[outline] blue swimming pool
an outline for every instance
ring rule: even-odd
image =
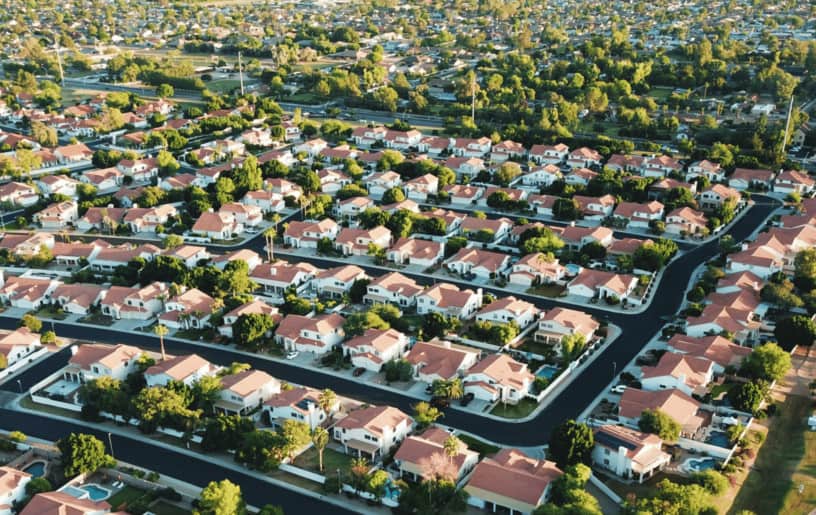
[[[43,477],[45,470],[45,462],[38,461],[31,464],[23,469],[26,473],[30,474],[34,477]]]
[[[689,459],[684,463],[683,468],[688,472],[698,472],[706,470],[715,469],[718,465],[718,461],[713,458],[708,457],[704,458],[694,459]]]
[[[706,438],[706,443],[720,447],[725,448],[731,448],[729,436],[725,432],[719,431],[711,431]]]
[[[91,500],[96,501],[100,501],[105,499],[110,496],[110,492],[106,489],[94,484],[89,484],[79,487],[83,490],[87,492]]]
[[[544,365],[536,371],[536,376],[544,378],[548,380],[555,376],[558,371],[558,367],[553,365]]]

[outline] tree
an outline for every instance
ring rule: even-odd
[[[57,132],[55,128],[47,126],[43,123],[38,121],[31,122],[30,128],[33,139],[42,146],[47,147],[53,147],[57,146],[59,142]]]
[[[226,479],[219,482],[210,482],[202,491],[199,498],[197,514],[204,515],[242,515],[246,513],[246,507],[242,495],[240,487]]]
[[[735,409],[753,414],[757,412],[768,391],[768,385],[765,381],[759,380],[753,381],[741,384],[729,390],[727,397],[729,401]]]
[[[25,489],[26,496],[30,498],[39,493],[48,492],[53,490],[53,486],[51,484],[46,478],[42,477],[34,477],[26,484]]]
[[[269,504],[264,505],[258,513],[258,515],[284,515],[284,510],[280,506]]]
[[[386,330],[390,328],[390,325],[374,312],[370,310],[363,312],[355,312],[349,316],[343,326],[344,331],[347,336],[357,336],[361,335],[368,329],[375,329]]]
[[[156,87],[156,96],[162,99],[170,98],[174,96],[174,88],[170,84],[163,83]]]
[[[312,431],[311,440],[315,448],[317,449],[319,458],[319,471],[323,473],[323,453],[329,441],[329,433],[325,428],[318,426]]]
[[[580,463],[589,463],[594,443],[594,436],[592,430],[588,425],[571,420],[567,420],[556,427],[551,436],[549,441],[548,458],[555,462],[559,468],[563,469],[568,466]]]
[[[405,200],[405,195],[403,191],[399,187],[395,187],[388,190],[383,194],[382,199],[382,204],[386,205],[389,204],[401,202]]]
[[[816,338],[816,323],[808,317],[803,315],[795,315],[778,321],[774,330],[774,334],[780,347],[787,351],[792,350],[794,346],[800,345],[805,346],[811,346]]]
[[[207,420],[201,444],[202,448],[207,451],[223,451],[237,449],[240,445],[246,433],[250,433],[255,429],[251,419],[237,415],[218,415]]]
[[[174,249],[183,245],[184,244],[184,240],[182,236],[175,234],[170,234],[165,237],[163,244],[164,249]]]
[[[696,484],[680,485],[665,479],[657,484],[657,493],[652,497],[642,497],[625,501],[623,513],[627,515],[706,515],[717,512],[710,505],[708,492],[702,487]]]
[[[158,166],[160,171],[167,174],[171,174],[176,172],[180,169],[180,165],[176,159],[171,153],[166,150],[160,150],[156,157]]]
[[[367,290],[370,280],[368,279],[358,279],[353,282],[351,287],[349,291],[349,295],[350,299],[353,303],[358,303],[362,302]]]
[[[655,434],[665,441],[670,442],[676,441],[680,434],[681,427],[679,423],[663,411],[646,409],[642,412],[638,424],[639,429],[644,432]]]
[[[405,382],[410,380],[413,374],[413,366],[406,360],[400,359],[398,360],[393,360],[386,362],[383,366],[383,372],[387,382],[397,382],[395,381]]]
[[[495,177],[496,182],[503,186],[507,186],[517,177],[521,174],[521,169],[518,164],[510,161],[507,161],[500,166]]]
[[[20,322],[20,327],[25,327],[31,331],[31,332],[38,333],[42,330],[42,322],[35,315],[28,313],[23,316]]]
[[[160,346],[162,361],[166,361],[166,354],[164,344],[164,337],[169,331],[168,327],[160,323],[155,325],[153,330],[155,334],[159,337],[160,341]]]
[[[775,343],[766,343],[757,348],[743,359],[740,369],[741,374],[754,379],[760,379],[768,381],[775,381],[781,379],[791,367],[791,356]]]
[[[569,363],[578,357],[585,349],[587,344],[586,339],[583,334],[575,332],[577,333],[568,334],[563,336],[560,343],[561,351],[561,355],[565,363]]]
[[[291,420],[285,420],[278,433],[281,439],[280,451],[282,455],[290,458],[294,457],[295,452],[307,444],[311,441],[311,432],[308,424],[299,421]]]
[[[445,415],[440,410],[432,406],[428,403],[424,401],[420,401],[413,406],[414,415],[414,419],[420,428],[424,428],[429,426]]]
[[[794,259],[794,282],[801,291],[810,291],[816,288],[816,249],[806,249],[799,252]]]
[[[336,393],[332,390],[327,388],[322,390],[318,398],[318,406],[322,411],[330,416],[334,409],[337,402],[337,397]]]
[[[457,489],[455,482],[449,479],[445,479],[441,478],[424,480],[419,483],[406,484],[401,488],[399,512],[421,515],[425,515],[461,513],[466,511],[468,494],[464,489]],[[442,458],[440,464],[444,466],[448,463]]]
[[[254,349],[257,349],[275,325],[274,319],[269,315],[265,313],[247,313],[239,316],[233,326],[233,338],[238,345]]]
[[[713,495],[721,495],[729,486],[728,479],[721,473],[715,470],[704,470],[699,472],[694,473],[691,478],[692,482],[699,485]]]
[[[57,442],[57,446],[61,453],[61,462],[65,476],[70,478],[83,473],[90,474],[103,467],[111,467],[115,465],[115,460],[105,452],[105,446],[103,442],[92,435],[80,433],[72,433]]]

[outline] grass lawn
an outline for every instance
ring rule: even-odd
[[[532,337],[523,340],[522,344],[515,347],[517,350],[529,352],[545,356],[553,352],[553,345],[548,343],[540,342],[535,341]]]
[[[182,329],[173,334],[174,337],[197,341],[201,340],[208,341],[214,341],[218,335],[211,329]]]
[[[28,396],[25,396],[20,399],[19,404],[22,407],[26,409],[37,411],[68,418],[80,419],[80,413],[52,406],[36,403]]]
[[[541,296],[549,297],[553,298],[558,297],[565,291],[565,287],[561,285],[555,284],[547,284],[533,287],[528,289],[528,293]]]
[[[324,450],[323,457],[324,473],[335,472],[338,468],[345,472],[350,466],[353,457],[328,448]],[[294,464],[295,466],[319,473],[319,456],[316,449],[313,447],[296,457]]]
[[[765,513],[806,514],[816,509],[816,434],[807,430],[806,422],[813,409],[809,398],[790,395],[780,407],[777,416],[772,419],[764,445],[761,447],[754,466],[742,486],[728,513],[737,513],[741,510],[750,510],[758,514]],[[801,496],[797,490],[803,484],[803,491]]]
[[[281,101],[286,102],[298,103],[307,104],[319,104],[324,101],[315,95],[311,93],[304,92],[289,96],[281,99]]]
[[[497,453],[500,449],[500,448],[471,436],[462,434],[458,434],[457,437],[469,447],[469,449],[476,451],[480,454],[480,457]]]
[[[657,100],[666,100],[670,96],[674,89],[670,88],[656,87],[651,89],[647,95]]]
[[[225,93],[229,92],[234,89],[240,87],[240,79],[220,79],[218,80],[213,80],[209,82],[206,82],[207,88],[214,92]]]
[[[131,486],[126,486],[121,490],[112,496],[106,501],[115,509],[124,505],[126,507],[131,503],[145,494],[145,491],[136,488]]]
[[[657,492],[657,484],[663,480],[668,479],[675,483],[682,484],[686,484],[690,482],[689,478],[683,476],[666,474],[665,472],[659,472],[641,484],[635,483],[629,484],[618,481],[617,479],[604,473],[595,473],[604,483],[607,486],[624,499],[627,499],[630,495],[636,498],[649,497],[654,496]]]
[[[63,320],[68,316],[63,310],[50,305],[47,305],[40,308],[36,313],[38,317],[59,320]]]
[[[510,404],[505,405],[500,403],[491,410],[491,414],[501,417],[515,419],[522,418],[530,414],[538,405],[538,403],[532,399],[524,398],[519,403],[514,405]]]
[[[725,393],[727,394],[737,383],[722,383],[724,384],[717,385],[712,388],[710,393],[712,399],[717,399],[721,394]]]
[[[110,326],[114,323],[114,319],[106,315],[103,315],[99,313],[92,313],[80,319],[79,318],[79,322],[105,326]]]
[[[157,515],[190,515],[191,512],[185,509],[179,507],[164,500],[160,500],[151,506],[150,510]]]

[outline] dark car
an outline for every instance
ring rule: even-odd
[[[448,408],[450,404],[449,399],[442,397],[433,397],[430,401],[430,405],[435,408],[440,409]]]
[[[460,399],[460,405],[464,407],[474,400],[475,395],[471,392],[470,392],[466,394]]]
[[[357,367],[359,368],[354,369],[353,374],[354,377],[358,377],[362,375],[365,371],[366,369],[361,367]]]

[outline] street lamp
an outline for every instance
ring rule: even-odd
[[[338,481],[338,494],[339,496],[342,492],[342,482],[340,476],[340,469],[338,468],[336,469]]]
[[[114,452],[114,450],[112,442],[112,436],[111,432],[108,432],[107,435],[108,437],[111,454],[111,457],[115,459]]]
[[[23,389],[21,380],[19,379],[17,379],[17,383],[21,394],[23,393]]]
[[[613,368],[613,379],[616,375],[616,368],[617,366],[615,361],[612,362]]]

